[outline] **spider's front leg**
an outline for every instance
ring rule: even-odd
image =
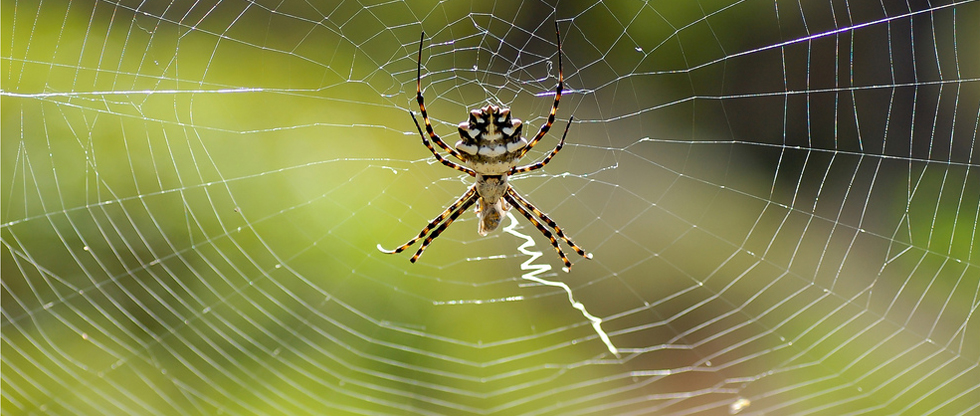
[[[425,240],[416,253],[410,260],[414,264],[417,260],[432,241],[436,238],[446,229],[464,212],[475,203],[478,198],[475,194],[461,204],[449,217],[446,221],[427,238]]]
[[[393,250],[384,249],[379,243],[377,249],[387,254],[395,254],[403,251],[423,238],[446,218],[450,216],[449,223],[453,221],[475,201],[475,196],[476,190],[475,186],[471,186],[457,201],[445,210],[428,224],[416,237],[404,244]],[[422,253],[426,246],[446,228],[447,224],[443,224],[435,233],[427,239],[420,250],[410,261],[415,262]]]
[[[585,251],[567,236],[555,221],[546,214],[542,212],[529,201],[516,192],[513,188],[508,188],[508,200],[517,205],[521,205],[532,212],[554,230],[556,234],[578,254],[587,259],[592,259],[593,255]]]
[[[511,194],[504,195],[504,197],[512,206],[528,220],[548,239],[565,265],[563,271],[568,272],[572,264],[570,261],[561,249],[553,234],[538,221],[529,211],[513,198]]]

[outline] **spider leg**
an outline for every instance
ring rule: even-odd
[[[424,103],[424,99],[421,90],[421,66],[422,46],[425,35],[423,31],[420,40],[419,50],[417,64],[417,99],[427,132],[432,141],[456,158],[463,161],[464,157],[456,150],[446,144],[439,136],[435,134],[427,113]]]
[[[551,110],[547,121],[535,136],[522,150],[519,158],[523,157],[531,148],[537,144],[550,129],[555,120],[556,114],[564,85],[563,80],[562,60],[561,47],[561,41],[559,29],[557,21],[555,23],[557,41],[558,43],[558,59],[559,77],[553,106]]]
[[[428,237],[425,240],[413,257],[409,260],[413,263],[415,263],[430,243],[436,238],[464,212],[474,203],[476,202],[479,197],[474,194],[464,201],[461,199],[462,203],[449,217],[445,222]]]
[[[554,220],[552,220],[549,216],[538,209],[532,204],[516,192],[513,188],[508,188],[508,200],[520,202],[512,205],[521,205],[531,211],[552,228],[554,229],[557,235],[577,253],[581,256],[587,259],[592,259],[592,254],[586,252],[569,238],[564,233]]]
[[[533,164],[512,168],[509,174],[511,175],[528,172],[542,168],[562,149],[569,128],[574,118],[570,117],[560,141],[551,153],[541,161]]]
[[[472,204],[473,197],[476,192],[475,186],[471,186],[468,191],[463,194],[458,200],[434,219],[413,239],[393,250],[386,250],[379,243],[377,248],[381,251],[387,254],[391,254],[400,253],[424,237],[434,228],[455,210],[459,209],[463,205],[467,203]],[[414,262],[414,257],[412,261]]]
[[[424,144],[433,154],[437,160],[446,166],[465,173],[475,177],[476,173],[471,169],[453,162],[445,158],[435,150],[423,132],[413,112],[409,111],[421,136]]]
[[[570,261],[561,249],[553,234],[546,228],[526,209],[509,193],[504,195],[504,198],[537,228],[544,236],[548,238],[550,242],[557,252],[559,256],[565,265],[563,271],[568,272],[572,264]]]

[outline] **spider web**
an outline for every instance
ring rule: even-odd
[[[773,1],[473,2],[124,2],[11,0],[2,2],[2,410],[4,414],[835,414],[971,414],[980,409],[980,261],[978,255],[980,72],[980,1]],[[464,191],[472,179],[438,164],[421,144],[413,123],[417,47],[423,29],[423,88],[434,127],[451,144],[467,110],[488,104],[509,106],[532,133],[546,120],[557,77],[554,20],[562,29],[566,84],[555,128],[525,159],[538,161],[552,149],[570,115],[575,117],[565,147],[545,169],[512,178],[510,183],[596,257],[577,259],[567,275],[546,239],[522,217],[485,238],[477,234],[475,216],[467,212],[430,246],[418,263],[374,249],[404,243]]]

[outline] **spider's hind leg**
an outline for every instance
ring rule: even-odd
[[[448,145],[435,133],[428,116],[421,88],[421,65],[422,49],[425,33],[422,32],[420,39],[417,63],[417,95],[416,99],[420,109],[423,119],[425,125],[425,129],[428,135],[434,143],[461,161],[465,160],[464,156]]]
[[[431,152],[439,162],[446,166],[475,177],[476,175],[475,171],[465,166],[460,165],[445,158],[435,150],[423,132],[413,112],[409,111],[412,118],[422,139],[423,143]]]
[[[538,133],[529,141],[527,146],[520,152],[520,157],[524,157],[543,137],[551,128],[555,120],[557,111],[559,107],[559,103],[564,87],[564,82],[562,65],[561,38],[557,20],[555,23],[556,36],[558,47],[558,83],[556,87],[554,102],[546,123],[542,125]]]
[[[558,152],[563,148],[568,131],[571,124],[574,119],[573,116],[570,116],[560,140],[552,152],[541,161],[531,164],[512,168],[509,175],[511,175],[533,171],[542,168],[547,165]]]

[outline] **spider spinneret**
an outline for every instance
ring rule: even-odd
[[[459,124],[458,128],[460,139],[454,148],[448,146],[434,131],[427,114],[421,89],[421,57],[424,31],[420,40],[417,79],[417,99],[425,126],[425,134],[414,115],[410,113],[424,144],[441,164],[475,177],[476,182],[453,204],[434,219],[413,239],[393,250],[386,250],[379,244],[377,249],[389,254],[399,253],[425,237],[425,240],[410,261],[415,263],[428,245],[473,204],[479,202],[476,212],[479,220],[478,231],[480,235],[485,235],[498,227],[504,215],[513,207],[533,224],[550,242],[564,263],[564,272],[569,270],[571,263],[558,244],[555,234],[580,255],[588,259],[593,256],[576,245],[548,215],[543,213],[513,189],[508,182],[508,177],[513,174],[529,172],[542,168],[561,150],[573,117],[570,117],[559,142],[549,155],[540,162],[518,167],[519,162],[550,129],[554,122],[564,84],[563,79],[560,32],[556,21],[555,26],[558,43],[558,60],[559,76],[554,102],[547,121],[530,142],[521,136],[522,120],[512,117],[509,109],[491,105],[470,111],[468,120]],[[464,164],[458,164],[442,156],[430,143],[429,139]],[[548,225],[554,232],[543,226],[541,221]]]

